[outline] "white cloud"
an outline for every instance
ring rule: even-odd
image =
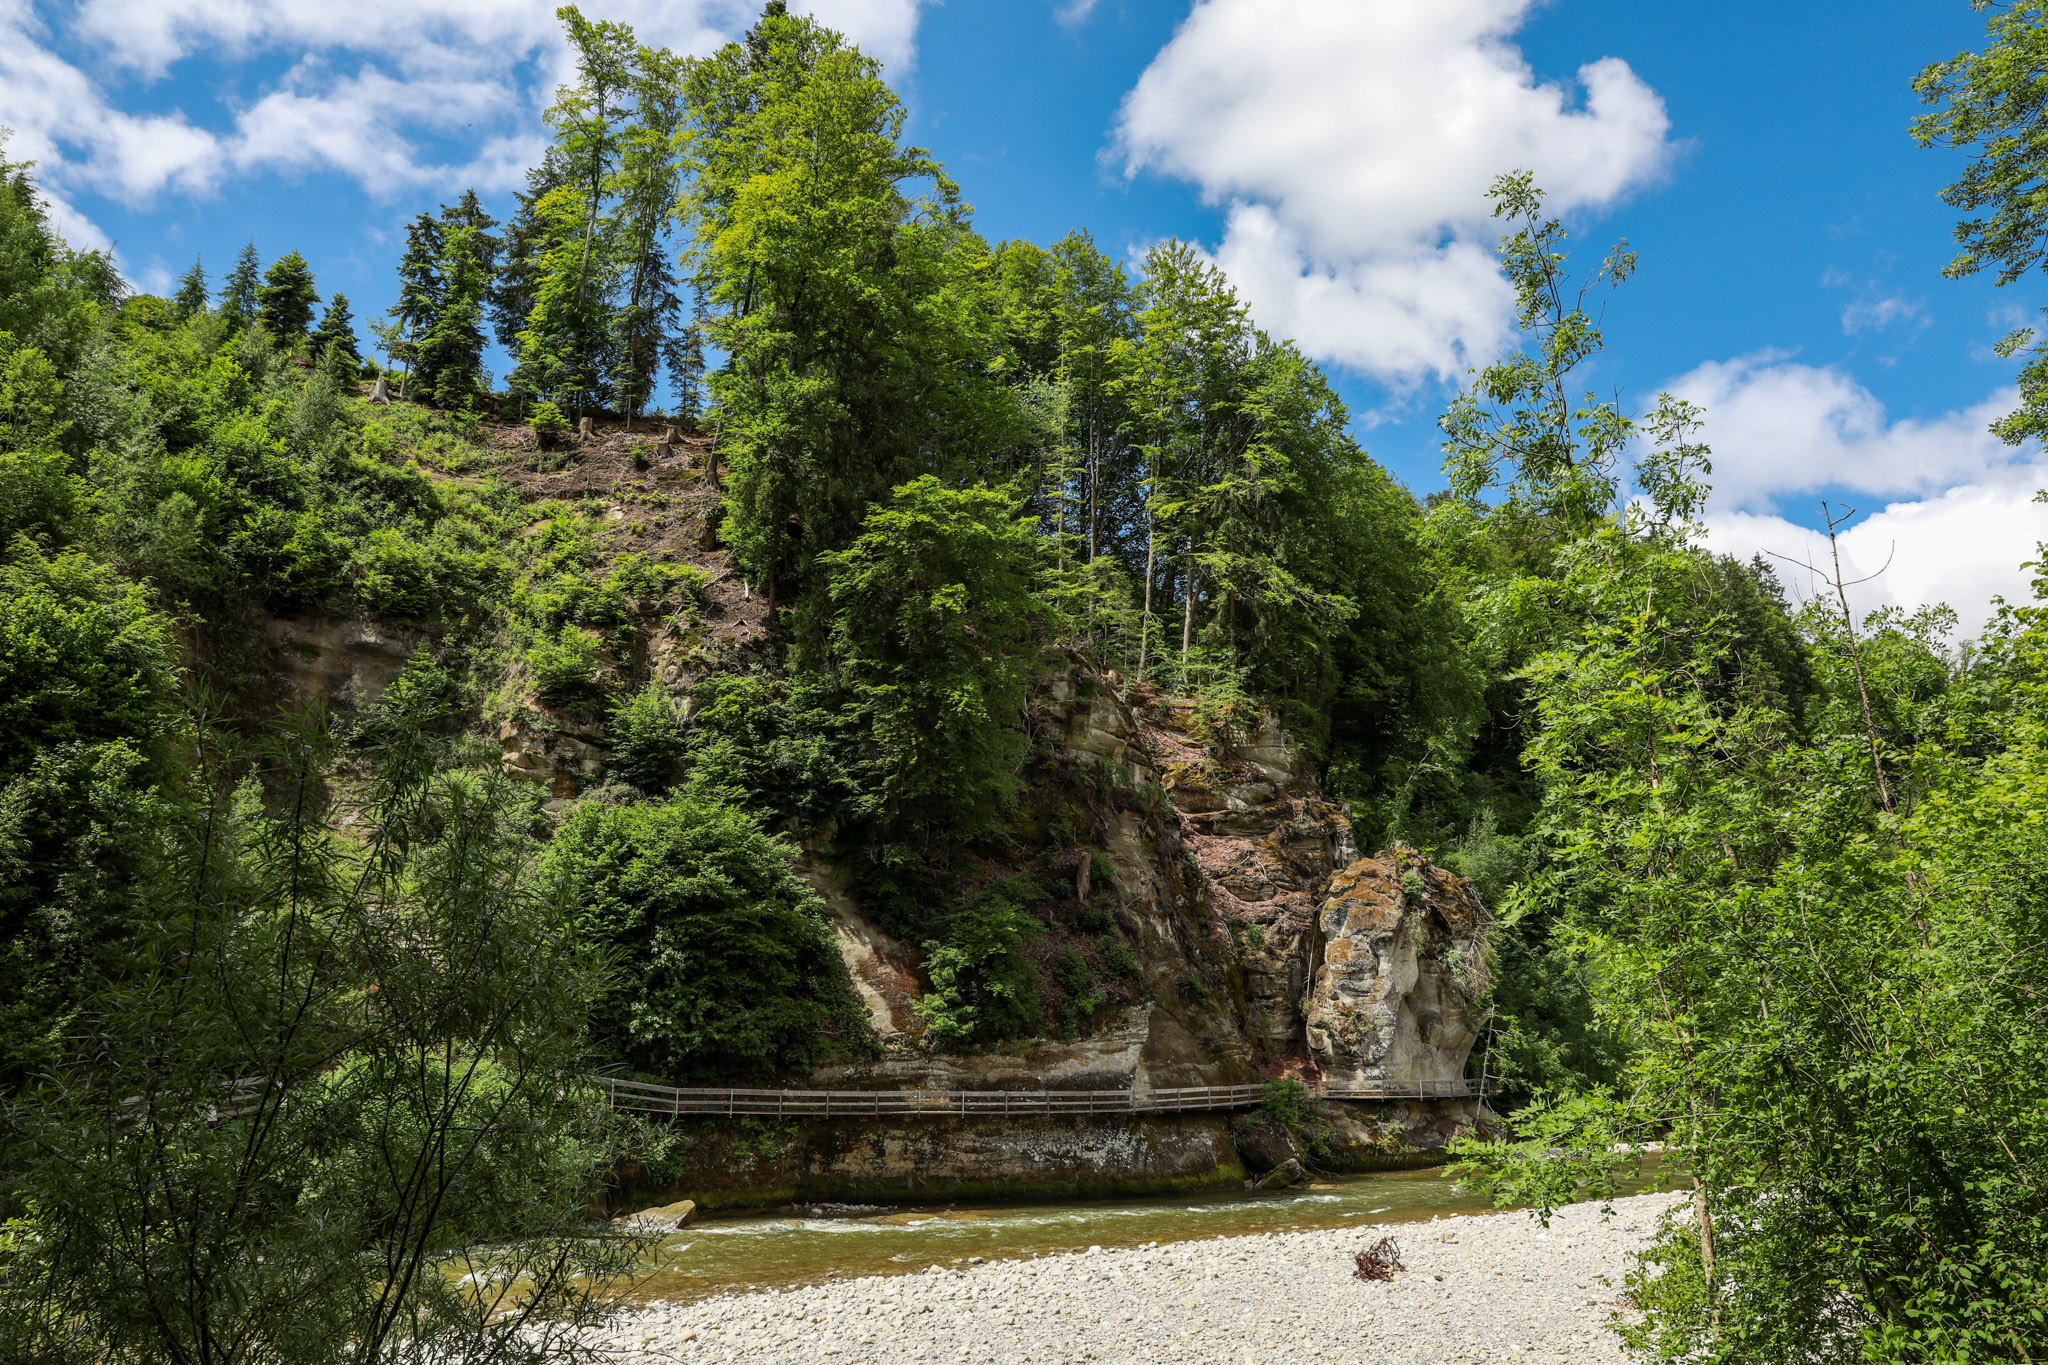
[[[1988,432],[1988,424],[2017,406],[2017,392],[2005,388],[1973,406],[1927,419],[1891,419],[1875,395],[1840,369],[1797,364],[1781,352],[1768,351],[1700,366],[1664,387],[1706,409],[1703,437],[1713,449],[1713,493],[1705,519],[1712,548],[1746,559],[1758,551],[1825,567],[1826,537],[1783,516],[1788,508],[1819,520],[1818,498],[1826,497],[1837,516],[1854,503],[1868,512],[1839,537],[1845,578],[1878,577],[1849,591],[1859,613],[1881,606],[1945,603],[1957,611],[1965,637],[1983,628],[1994,594],[2021,601],[2029,595],[2029,574],[2021,569],[2048,535],[2048,507],[2030,500],[2035,489],[2048,485],[2048,458],[2037,448],[2013,449]],[[1824,588],[1813,576],[1780,561],[1776,565],[1788,589],[1805,597]]]
[[[1076,27],[1084,23],[1097,7],[1099,0],[1063,0],[1054,7],[1054,17],[1056,22],[1066,27]]]
[[[1925,323],[1920,305],[1899,297],[1884,297],[1879,299],[1858,301],[1845,306],[1842,312],[1842,325],[1845,333],[1852,336],[1868,330],[1882,330],[1900,319],[1918,319]]]
[[[1855,524],[1840,537],[1844,579],[1878,576],[1847,590],[1858,615],[1885,605],[1912,607],[1943,602],[1957,611],[1961,637],[1975,636],[1989,619],[1994,595],[2019,603],[2030,599],[2030,574],[2020,566],[2038,557],[2039,542],[2048,539],[2048,506],[2032,501],[2033,491],[2048,485],[2048,462],[2030,461],[2001,469],[1928,498],[1891,504]],[[1829,569],[1826,537],[1777,516],[1732,512],[1707,517],[1709,545],[1744,559],[1761,551]],[[1831,591],[1819,577],[1779,560],[1772,561],[1788,590],[1801,598]]]
[[[1667,391],[1705,408],[1704,438],[1713,449],[1714,506],[1721,511],[1774,512],[1787,497],[1833,490],[1879,497],[1919,497],[1980,478],[2011,463],[2016,453],[1988,431],[1989,423],[2018,405],[2015,391],[2001,390],[1976,405],[1931,419],[1889,419],[1882,403],[1868,389],[1840,369],[1793,363],[1782,352],[1764,351],[1727,361],[1705,363],[1666,385]]]
[[[1431,375],[1448,378],[1495,351],[1508,332],[1509,293],[1487,265],[1495,235],[1484,194],[1495,175],[1532,168],[1557,212],[1604,206],[1658,174],[1669,158],[1668,118],[1661,98],[1618,59],[1604,57],[1579,68],[1577,90],[1538,80],[1511,41],[1535,0],[1202,0],[1123,101],[1116,141],[1128,173],[1153,170],[1193,181],[1209,200],[1233,205],[1225,238],[1216,250],[1266,327],[1308,340],[1312,351],[1399,386]]]
[[[206,192],[231,177],[269,171],[343,173],[376,195],[512,186],[539,151],[539,113],[570,69],[553,0],[413,0],[405,4],[353,5],[326,0],[84,0],[69,15],[67,35],[95,61],[129,75],[126,83],[99,82],[53,50],[52,32],[28,0],[0,0],[0,123],[17,131],[11,157],[35,159],[60,228],[81,244],[105,238],[74,207],[76,193],[90,190],[139,205],[166,191]],[[628,22],[644,42],[700,54],[740,32],[759,11],[753,0],[613,0],[602,17]],[[239,62],[265,52],[291,56],[288,73],[248,102],[203,109],[152,108],[147,87],[182,61],[204,56]],[[796,8],[811,11],[896,67],[913,56],[920,0],[813,0]],[[446,139],[459,155],[440,165],[419,151],[426,137]]]

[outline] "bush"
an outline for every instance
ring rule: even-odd
[[[862,1051],[871,1045],[871,1033],[830,933],[821,899],[793,870],[794,850],[736,807],[698,796],[621,806],[584,803],[561,829],[546,858],[560,893],[583,908],[583,933],[611,956],[613,983],[592,1014],[598,1045],[638,1070],[678,1081],[750,1078],[810,1066],[830,1051]]]
[[[535,434],[539,447],[547,448],[555,444],[570,428],[569,422],[557,406],[551,401],[543,401],[536,405],[529,419],[529,425]]]
[[[931,989],[912,1007],[927,1024],[927,1036],[940,1048],[972,1048],[1032,1034],[1044,1025],[1044,1010],[1038,976],[1021,952],[1025,934],[1038,926],[1023,913],[1019,902],[1030,897],[1020,877],[1001,880],[954,912],[941,936],[925,943],[925,966]]]
[[[611,750],[609,766],[613,773],[642,791],[655,794],[666,793],[680,775],[687,740],[681,708],[656,684],[652,682],[615,708],[610,718],[609,735]]]
[[[595,631],[565,625],[554,638],[543,638],[528,649],[526,658],[534,674],[536,695],[544,705],[557,710],[572,710],[589,705],[600,695],[601,639]]]
[[[693,689],[694,708],[687,738],[687,768],[691,787],[728,793],[751,807],[780,817],[827,818],[842,808],[861,804],[860,774],[849,756],[858,740],[857,718],[838,708],[829,683],[814,678],[774,679],[756,676],[713,675]]]

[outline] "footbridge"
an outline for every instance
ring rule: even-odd
[[[970,1115],[1133,1114],[1242,1110],[1258,1107],[1268,1094],[1266,1084],[1136,1090],[910,1090],[864,1091],[672,1087],[592,1075],[585,1080],[603,1093],[613,1110],[666,1115],[817,1117],[960,1117]],[[1453,1080],[1377,1081],[1361,1086],[1307,1088],[1308,1100],[1385,1101],[1479,1098],[1492,1089],[1482,1081],[1462,1078]]]

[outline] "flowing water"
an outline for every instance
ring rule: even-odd
[[[665,1238],[642,1264],[647,1277],[632,1296],[644,1300],[688,1301],[730,1289],[816,1283],[836,1278],[913,1272],[935,1264],[961,1264],[969,1258],[1018,1258],[1070,1251],[1281,1231],[1422,1221],[1437,1215],[1485,1212],[1490,1203],[1432,1169],[1332,1177],[1311,1187],[1271,1193],[1235,1192],[1172,1197],[1015,1206],[853,1207],[828,1205],[798,1206],[780,1214],[706,1220]]]

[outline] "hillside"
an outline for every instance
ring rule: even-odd
[[[1533,173],[1504,167],[1489,195],[1520,333],[1441,413],[1445,489],[1419,499],[1375,462],[1327,375],[1293,342],[1263,330],[1217,263],[1179,240],[1119,261],[1078,230],[1051,244],[987,240],[872,55],[773,0],[741,41],[689,58],[563,8],[573,74],[545,115],[550,140],[504,224],[472,193],[412,220],[375,359],[298,250],[149,295],[57,233],[30,166],[0,160],[0,1319],[0,1353],[32,1361],[539,1360],[600,1316],[653,1234],[600,1217],[659,1192],[729,1207],[777,1200],[1163,1192],[1449,1158],[1466,1187],[1540,1210],[1613,1193],[1652,1155],[1693,1187],[1638,1259],[1631,1349],[1671,1362],[2039,1359],[2048,1293],[2048,1040],[2038,997],[2048,966],[2048,613],[2006,602],[1967,646],[1945,607],[1855,613],[1828,563],[1796,606],[1769,564],[1713,554],[1703,526],[1714,459],[1688,401],[1592,392],[1611,372],[1597,297],[1637,266],[1622,243],[1583,275]],[[620,1085],[859,1092],[867,1117],[655,1116],[613,1104]],[[884,1111],[884,1091],[1040,1096],[1032,1114]],[[1230,1109],[1148,1106],[1144,1097],[1223,1084]],[[1992,21],[1996,45],[2037,39],[2040,17],[2018,5]],[[1930,73],[1935,100],[2025,64]],[[1482,1073],[1489,1097],[1392,1098]],[[1114,1105],[1055,1113],[1060,1092],[1101,1090]],[[1974,206],[2033,179],[1955,189]]]

